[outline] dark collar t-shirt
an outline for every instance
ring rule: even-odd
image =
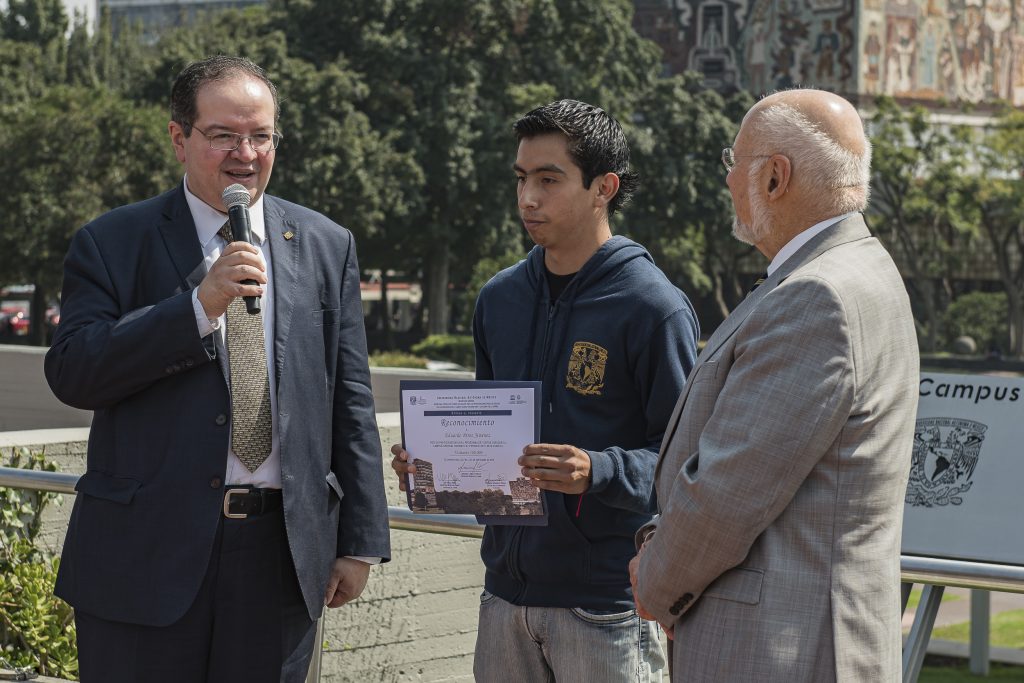
[[[564,275],[558,275],[553,273],[545,267],[545,272],[550,294],[550,300],[552,304],[557,301],[561,294],[568,286],[576,275],[576,273]]]

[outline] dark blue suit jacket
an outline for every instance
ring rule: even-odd
[[[74,237],[65,262],[61,321],[45,363],[46,376],[56,396],[69,405],[95,411],[89,442],[87,471],[79,483],[55,591],[76,608],[108,620],[159,626],[176,622],[191,604],[207,567],[221,510],[230,427],[230,394],[220,363],[225,352],[217,334],[200,340],[190,297],[206,273],[202,252],[181,185],[161,196],[111,211],[82,228]],[[320,214],[268,195],[263,202],[274,276],[276,386],[286,527],[298,578],[311,618],[320,616],[330,568],[335,557],[350,555],[390,557],[389,535],[380,446],[371,391],[354,240],[351,233]]]

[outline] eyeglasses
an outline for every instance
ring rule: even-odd
[[[211,149],[222,151],[234,151],[240,146],[243,140],[248,140],[251,147],[256,153],[267,153],[277,148],[282,138],[281,133],[261,133],[245,136],[236,133],[224,132],[209,134],[193,125],[191,127],[199,132],[208,139]]]
[[[769,158],[773,155],[736,155],[734,152],[732,147],[727,147],[722,150],[721,159],[728,172],[730,172],[735,167],[737,158]]]

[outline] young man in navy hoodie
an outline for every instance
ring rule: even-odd
[[[638,183],[629,166],[629,149],[619,124],[599,107],[564,99],[533,110],[513,124],[520,145],[514,166],[521,220],[536,245],[525,260],[499,273],[481,289],[473,322],[478,380],[542,380],[542,442],[526,446],[519,461],[525,476],[544,492],[549,518],[547,526],[488,525],[480,551],[486,568],[473,673],[478,681],[646,681],[660,679],[664,658],[654,630],[636,615],[628,574],[636,530],[650,519],[655,506],[652,487],[658,451],[670,414],[696,356],[698,325],[690,302],[655,265],[645,248],[610,231],[609,217],[627,201]],[[415,471],[404,448],[395,445],[393,465],[404,491],[405,473]]]

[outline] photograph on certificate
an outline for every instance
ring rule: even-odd
[[[447,381],[406,381],[400,383],[403,444],[416,471],[408,476],[407,486],[409,507],[415,513],[460,514],[529,518],[543,516],[545,512],[542,492],[523,475],[518,460],[526,446],[539,440],[539,382]]]

